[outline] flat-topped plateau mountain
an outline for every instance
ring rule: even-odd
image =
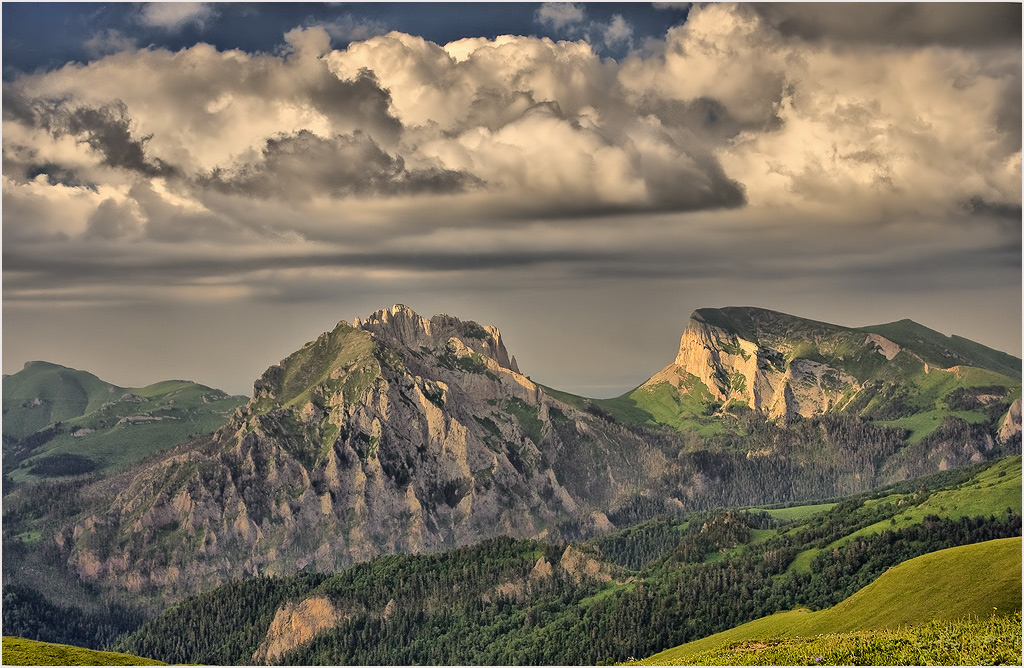
[[[157,608],[240,577],[338,571],[381,554],[437,552],[502,536],[559,542],[600,536],[658,516],[679,516],[716,507],[807,501],[852,494],[906,479],[1020,452],[1021,360],[958,337],[949,338],[908,321],[855,330],[755,308],[701,309],[692,314],[674,361],[640,387],[616,399],[587,399],[544,387],[522,374],[497,329],[442,314],[426,319],[400,304],[323,333],[256,379],[253,396],[214,426],[189,426],[190,433],[213,432],[182,442],[153,439],[129,448],[116,465],[90,472],[58,471],[46,483],[21,486],[4,497],[4,582],[35,582],[44,597],[67,595],[87,606],[100,599]],[[12,420],[11,448],[23,447],[10,476],[39,476],[39,462],[58,455],[106,461],[96,452],[74,449],[101,431],[130,433],[184,424],[183,404],[213,407],[218,414],[234,399],[199,385],[119,389],[85,373],[37,363],[4,380],[5,468],[8,419]],[[48,431],[54,432],[43,445],[25,449],[25,441]],[[42,371],[63,380],[54,385],[29,380]]]

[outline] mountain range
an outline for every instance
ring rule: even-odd
[[[679,516],[716,507],[811,501],[847,495],[912,478],[1020,452],[1021,360],[962,338],[945,336],[910,321],[852,329],[751,307],[700,309],[689,318],[674,361],[633,391],[613,399],[588,399],[539,385],[521,372],[496,328],[443,315],[425,318],[398,304],[322,334],[257,378],[249,401],[185,381],[170,381],[140,389],[118,388],[87,373],[36,361],[4,380],[4,583],[35,581],[43,597],[70,596],[84,606],[115,600],[152,611],[240,577],[336,571],[382,554],[437,552],[503,536],[560,542],[601,536],[659,516]]]

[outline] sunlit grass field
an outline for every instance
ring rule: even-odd
[[[838,663],[896,664],[949,663],[941,657],[924,661],[925,653],[912,658],[910,649],[899,649],[909,644],[926,642],[936,646],[929,653],[962,646],[965,658],[952,663],[985,664],[1005,661],[1004,652],[982,660],[987,647],[1007,647],[1005,622],[988,618],[1016,617],[1016,645],[1010,643],[1008,651],[1017,653],[1012,663],[1020,664],[1021,556],[1021,538],[1009,538],[942,550],[915,558],[890,569],[877,580],[834,607],[813,613],[805,609],[779,613],[656,654],[641,662],[648,665],[717,663],[730,664],[807,664],[807,657],[797,660],[798,654],[779,654],[775,659],[756,659],[754,649],[780,648],[778,652],[802,652],[821,635],[852,634],[847,640],[834,639],[828,643],[873,653],[855,661],[850,655],[825,655],[823,651],[807,649],[811,658],[835,656]],[[881,646],[895,653],[887,659]],[[730,655],[730,649],[743,648],[740,654]],[[983,640],[994,635],[1002,640]]]
[[[740,642],[688,656],[679,663],[687,665],[984,665],[1020,665],[1022,658],[1022,627],[1020,612],[1010,616],[993,616],[987,619],[972,619],[936,622],[892,630],[878,630],[822,635],[811,638]],[[675,665],[675,660],[667,660],[666,665]]]
[[[91,666],[140,665],[169,665],[159,661],[120,653],[95,650],[60,644],[42,642],[21,638],[4,636],[2,640],[2,665],[68,665]]]

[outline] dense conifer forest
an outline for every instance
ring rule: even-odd
[[[979,468],[972,467],[850,498],[808,518],[785,522],[764,511],[723,509],[656,518],[611,535],[572,545],[572,560],[589,559],[600,567],[589,576],[573,570],[566,545],[502,538],[438,554],[384,556],[332,576],[305,574],[283,579],[255,578],[231,584],[187,601],[146,624],[119,644],[116,649],[173,663],[251,663],[276,610],[284,601],[325,597],[339,614],[338,625],[273,660],[285,664],[595,664],[639,657],[770,614],[799,607],[821,609],[838,603],[899,562],[939,549],[1021,534],[1021,515],[1012,508],[984,516],[953,518],[930,514],[910,526],[864,531],[926,502],[934,490],[963,482]],[[804,567],[796,567],[797,556],[817,549]]]

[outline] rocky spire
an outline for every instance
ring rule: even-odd
[[[519,373],[517,362],[509,356],[498,329],[492,326],[482,326],[472,321],[463,321],[445,314],[438,314],[429,319],[423,318],[405,305],[397,304],[390,308],[378,310],[365,320],[356,318],[352,326],[369,332],[377,339],[389,345],[405,347],[414,350],[423,347],[434,350],[444,347],[450,339],[457,338],[474,351],[492,358],[503,367]]]

